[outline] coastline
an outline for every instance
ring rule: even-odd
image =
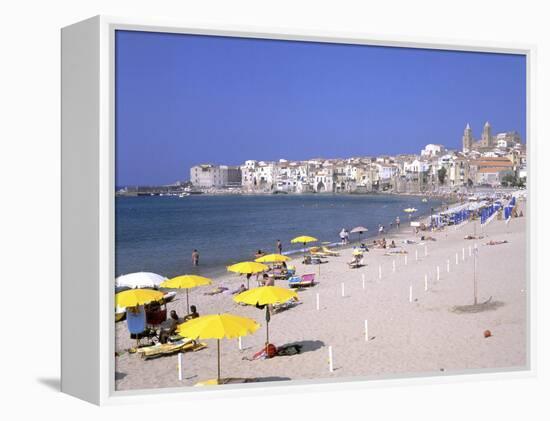
[[[247,361],[242,360],[260,349],[265,339],[264,313],[253,307],[236,305],[230,294],[204,295],[211,287],[190,290],[190,303],[197,305],[200,314],[227,312],[255,319],[262,326],[255,334],[242,338],[243,350],[239,350],[236,340],[222,340],[222,377],[257,378],[261,381],[344,378],[355,377],[381,378],[389,376],[418,374],[437,375],[444,373],[469,372],[481,369],[518,369],[526,366],[526,218],[513,218],[509,224],[495,219],[484,228],[485,239],[475,241],[463,239],[465,235],[480,231],[479,220],[431,234],[438,241],[404,245],[402,239],[416,239],[410,228],[402,226],[398,232],[386,233],[386,241],[395,240],[409,259],[405,265],[404,255],[386,256],[387,250],[373,249],[365,255],[366,266],[358,269],[349,269],[345,262],[351,259],[350,247],[337,249],[341,256],[329,258],[329,263],[310,266],[302,265],[299,255],[293,260],[298,274],[313,273],[319,282],[316,286],[298,292],[299,304],[291,309],[274,314],[270,324],[271,340],[277,346],[293,343],[303,344],[302,354],[265,360]],[[124,321],[116,324],[116,350],[122,354],[116,358],[116,390],[162,387],[186,387],[214,376],[216,370],[215,341],[207,340],[208,349],[184,354],[184,382],[177,381],[177,356],[171,356],[145,361],[136,355],[123,352],[135,343],[130,340]],[[477,313],[459,312],[456,308],[472,303],[473,258],[468,251],[476,242],[479,246],[478,271],[480,302],[489,300],[490,306]],[[233,289],[245,282],[244,277],[227,273],[214,279],[214,287],[220,285]],[[178,292],[176,301],[168,304],[168,310],[174,309],[181,315],[185,314],[185,293]],[[329,372],[327,362],[328,345],[333,347],[336,371]],[[506,245],[484,246],[487,240],[508,240]],[[368,319],[369,341],[365,341],[364,322]],[[482,333],[488,329],[493,335],[486,339]],[[424,275],[428,278],[428,290],[424,291]],[[315,307],[317,293],[320,298],[320,310]],[[436,276],[437,265],[442,273],[439,281]],[[409,288],[412,288],[413,301],[409,303]],[[286,281],[277,281],[276,285],[286,287]],[[345,286],[345,295],[341,294],[341,284]],[[462,247],[465,251],[464,261],[461,254]],[[393,273],[392,264],[395,260],[396,269]],[[450,272],[445,269],[450,260]],[[429,247],[426,257],[424,246]],[[361,285],[364,274],[365,288]]]

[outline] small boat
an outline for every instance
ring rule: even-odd
[[[179,194],[180,199],[181,198],[185,197],[190,196],[190,193],[186,192]]]

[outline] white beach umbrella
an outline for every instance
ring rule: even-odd
[[[359,226],[354,228],[349,232],[352,233],[358,233],[359,235],[359,242],[361,238],[361,234],[368,231],[367,227]]]
[[[153,273],[147,272],[137,272],[119,276],[115,280],[115,287],[120,288],[120,287],[137,288],[157,287],[163,282],[167,280],[167,278],[161,275]]]

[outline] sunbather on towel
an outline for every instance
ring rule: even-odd
[[[227,290],[228,290],[228,288],[223,286],[219,286],[213,289],[213,290],[209,292],[205,292],[204,295],[214,295],[222,293]]]
[[[243,357],[243,359],[248,360],[253,360],[271,358],[277,355],[277,349],[274,344],[268,343],[266,342],[264,347],[253,355],[252,357]]]
[[[488,245],[496,245],[508,243],[508,241],[506,240],[490,240],[490,241],[485,244]]]
[[[236,289],[231,291],[231,294],[234,295],[239,294],[247,290],[247,289],[244,284],[242,284]]]

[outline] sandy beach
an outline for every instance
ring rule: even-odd
[[[466,240],[465,235],[482,232],[478,221],[428,234],[437,240],[423,242],[403,223],[400,231],[385,238],[388,242],[394,239],[399,248],[408,254],[384,255],[393,249],[372,249],[364,255],[366,266],[351,270],[346,263],[351,260],[351,249],[340,249],[340,256],[328,258],[329,263],[319,265],[304,265],[296,258],[297,274],[315,273],[318,285],[298,291],[299,305],[271,316],[270,341],[277,346],[294,343],[304,345],[300,354],[253,361],[245,360],[261,348],[265,340],[265,312],[254,307],[237,305],[230,294],[203,295],[215,286],[222,284],[231,290],[246,282],[244,277],[231,274],[215,279],[214,285],[190,290],[190,303],[196,305],[201,315],[226,312],[255,319],[262,326],[257,332],[242,339],[243,350],[239,350],[238,340],[221,340],[221,376],[235,378],[252,378],[262,381],[346,378],[380,378],[399,375],[437,375],[480,369],[520,369],[527,365],[527,340],[526,217],[512,218],[509,224],[495,218],[483,230],[484,239]],[[116,324],[116,349],[121,355],[116,357],[116,390],[122,390],[193,386],[199,381],[216,377],[216,340],[203,340],[209,348],[183,354],[183,382],[178,381],[177,355],[148,360],[124,351],[136,344],[130,339],[125,321]],[[474,244],[478,245],[477,269],[478,303],[489,302],[475,308],[467,307],[473,304]],[[182,316],[186,313],[185,291],[166,307]],[[334,371],[329,371],[328,346],[333,349]],[[491,240],[508,240],[506,244],[484,245]],[[368,320],[368,342],[365,337],[365,320]],[[405,239],[415,240],[416,244],[402,244]],[[275,285],[286,287],[288,282],[280,280]],[[493,335],[485,339],[484,330],[490,330]],[[320,301],[320,309],[315,308],[317,293]],[[250,287],[256,286],[253,275]],[[437,281],[437,266],[441,277]],[[412,303],[409,297],[412,286]]]

